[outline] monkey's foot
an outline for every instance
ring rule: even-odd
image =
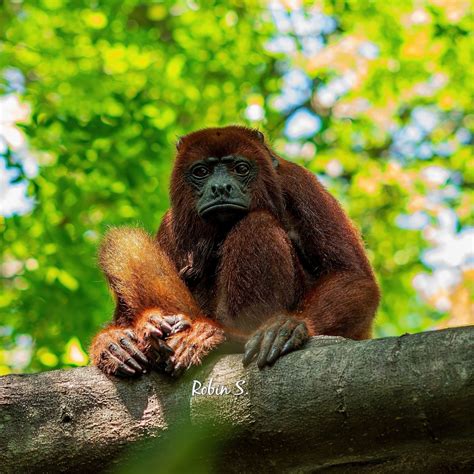
[[[267,365],[271,365],[280,357],[303,346],[309,338],[309,333],[305,322],[296,318],[288,317],[278,317],[269,321],[253,335],[245,345],[245,351],[243,361],[245,367],[257,356],[257,364],[260,369]]]
[[[225,341],[224,331],[218,326],[205,320],[192,321],[191,327],[184,331],[174,334],[167,338],[168,345],[173,349],[174,353],[168,360],[165,366],[165,371],[175,378],[180,375],[187,369],[193,365],[199,365],[203,357],[218,345]]]
[[[129,377],[145,373],[148,366],[148,359],[138,347],[138,340],[136,334],[130,329],[125,329],[114,327],[110,327],[100,332],[95,338],[91,346],[90,353],[91,359],[95,365],[105,373],[118,376]]]
[[[135,326],[139,342],[139,347],[149,358],[155,366],[165,363],[173,353],[173,349],[164,341],[165,338],[178,333],[190,327],[191,322],[187,317],[181,314],[173,315],[164,315],[158,310],[146,310],[138,320]]]

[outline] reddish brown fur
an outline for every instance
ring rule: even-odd
[[[168,314],[181,313],[198,322],[188,330],[170,337],[169,342],[172,347],[179,343],[195,348],[184,357],[186,364],[198,363],[203,355],[225,339],[223,334],[247,337],[269,319],[284,313],[305,321],[311,335],[337,335],[357,339],[370,338],[371,325],[379,302],[379,291],[358,233],[337,202],[308,170],[279,157],[250,129],[232,126],[227,128],[201,130],[185,137],[180,144],[172,176],[170,193],[172,206],[164,218],[155,241],[139,230],[113,230],[106,238],[101,251],[101,265],[117,298],[116,325],[135,327],[143,317],[143,312],[151,308]],[[193,191],[184,179],[185,171],[193,161],[209,156],[219,157],[237,153],[258,163],[258,177],[251,183],[252,201],[250,212],[229,231],[224,232],[197,216]],[[92,356],[97,362],[98,350],[92,350]],[[270,156],[275,156],[278,163],[276,169]]]
[[[135,321],[137,315],[148,309],[157,308],[166,314],[184,313],[192,317],[199,316],[200,310],[186,286],[176,273],[174,265],[167,256],[147,233],[138,228],[114,228],[108,232],[102,244],[99,255],[99,263],[104,272],[118,302],[116,318],[119,323],[126,325]]]

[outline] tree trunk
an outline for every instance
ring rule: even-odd
[[[254,364],[244,370],[240,355],[214,355],[202,366],[176,382],[158,374],[146,375],[136,380],[122,380],[106,376],[92,367],[47,372],[33,375],[11,375],[0,378],[0,472],[95,472],[116,468],[120,454],[130,456],[126,448],[142,439],[166,439],[174,425],[182,427],[174,435],[174,449],[179,451],[190,431],[206,427],[200,434],[200,446],[215,446],[213,464],[216,472],[354,472],[471,472],[474,468],[474,326],[367,341],[355,341],[338,338],[314,338],[306,348],[283,357],[271,368],[259,371]],[[191,394],[196,381],[219,390],[226,386],[231,394]],[[163,460],[165,453],[158,444],[153,452]],[[216,447],[217,439],[226,440]]]

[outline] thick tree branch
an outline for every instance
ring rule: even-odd
[[[227,443],[220,448],[219,462],[226,472],[352,472],[354,468],[369,472],[445,472],[450,469],[471,472],[474,465],[474,326],[368,341],[353,341],[336,338],[311,341],[305,349],[286,356],[269,369],[258,371],[254,364],[246,370],[242,367],[240,354],[215,357],[182,380],[174,381],[157,374],[130,381],[108,378],[92,367],[43,373],[35,375],[13,375],[0,378],[0,472],[99,471],[135,440],[162,436],[170,426],[181,421],[186,426],[201,426],[205,419],[218,434],[223,426],[233,427]],[[213,387],[226,386],[235,393],[221,396],[192,395],[193,379],[207,385],[212,377]],[[237,396],[235,382],[243,380],[244,395]]]

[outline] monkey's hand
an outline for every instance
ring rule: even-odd
[[[151,309],[144,312],[138,319],[134,326],[138,339],[138,346],[145,354],[149,359],[155,368],[160,367],[166,363],[166,362],[173,353],[173,349],[164,341],[165,338],[178,333],[190,327],[191,322],[187,317],[181,314],[171,315],[164,315],[158,310]]]
[[[303,346],[309,338],[309,334],[307,326],[304,321],[288,316],[281,316],[271,319],[262,326],[248,341],[245,346],[245,351],[243,361],[245,367],[257,356],[257,365],[261,369],[266,365],[271,365],[280,357]]]
[[[204,357],[213,349],[218,345],[225,341],[224,330],[212,321],[202,318],[196,320],[191,323],[191,327],[181,332],[170,335],[166,340],[167,344],[175,353],[170,357],[165,367],[165,371],[174,377],[181,375],[186,370],[193,365],[199,365]]]
[[[138,340],[136,334],[131,329],[112,326],[100,332],[94,339],[91,345],[90,352],[90,356],[93,363],[105,373],[118,376],[129,377],[145,373],[148,365],[148,359],[138,347]]]

